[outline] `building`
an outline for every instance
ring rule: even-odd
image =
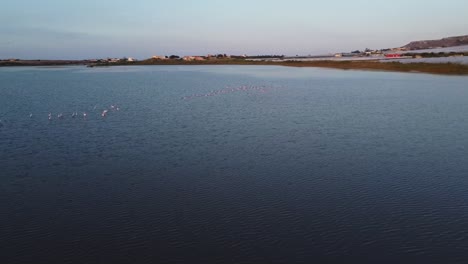
[[[185,61],[201,61],[205,60],[205,58],[200,56],[184,56],[182,59]]]
[[[107,58],[106,61],[111,63],[115,63],[120,61],[120,59],[118,58]]]

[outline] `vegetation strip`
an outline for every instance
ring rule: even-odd
[[[376,70],[385,71],[408,72],[414,72],[449,75],[468,75],[468,65],[453,63],[412,63],[390,62],[368,61],[331,61],[327,60],[319,61],[257,61],[238,59],[216,59],[218,60],[194,61],[168,60],[148,60],[133,62],[107,63],[101,64],[95,64],[94,66],[134,65],[271,65],[297,67],[319,67],[340,69],[347,70]]]
[[[269,61],[257,60],[235,59],[219,59],[196,61],[186,61],[178,59],[169,59],[165,60],[149,59],[150,60],[134,61],[102,62],[98,63],[87,61],[38,61],[4,61],[0,62],[0,66],[55,66],[78,65],[88,65],[89,67],[110,66],[150,65],[268,65],[298,67],[319,67],[340,69],[347,70],[374,70],[385,71],[408,72],[415,72],[448,75],[468,75],[468,65],[453,63],[412,63],[390,62],[381,62],[377,60],[356,61],[334,61],[328,60],[306,61]]]

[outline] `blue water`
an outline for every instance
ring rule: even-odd
[[[468,78],[417,74],[260,66],[137,66],[104,68],[0,68],[0,263],[467,263],[468,257]],[[100,115],[104,109],[110,110],[105,118]]]

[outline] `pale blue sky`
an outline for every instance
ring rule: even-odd
[[[128,56],[144,58],[154,55],[225,53],[234,54],[313,54],[369,48],[384,48],[401,46],[412,40],[429,39],[468,34],[468,0],[395,0],[391,1],[375,0],[330,0],[324,1],[302,0],[164,0],[0,0],[0,58],[39,58],[46,59],[63,58],[67,59]]]

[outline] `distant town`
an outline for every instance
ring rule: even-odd
[[[416,58],[453,57],[468,56],[468,51],[454,52],[455,51],[445,52],[412,52],[403,47],[402,48],[384,49],[377,50],[369,49],[351,51],[332,54],[320,55],[298,55],[294,56],[276,55],[239,55],[217,54],[180,56],[178,55],[154,55],[149,58],[141,60],[132,57],[112,58],[103,58],[80,60],[24,60],[16,58],[0,59],[0,66],[19,66],[23,65],[27,66],[44,65],[102,65],[142,63],[148,64],[152,63],[161,64],[166,63],[170,64],[176,62],[218,62],[230,60],[263,61],[275,61],[279,62],[284,61],[297,61],[320,60],[333,60],[337,59],[344,60],[376,60],[393,59]]]
[[[437,40],[415,41],[401,47],[385,49],[366,49],[322,55],[290,56],[269,54],[265,55],[233,55],[221,53],[215,54],[179,56],[175,54],[167,55],[154,55],[148,58],[139,60],[133,57],[109,58],[101,58],[81,60],[24,60],[16,58],[11,58],[0,60],[0,66],[51,66],[84,65],[92,67],[127,65],[223,65],[227,64],[240,65],[274,65],[308,67],[325,67],[345,69],[373,69],[399,71],[414,71],[447,74],[468,74],[468,65],[455,63],[434,62],[424,66],[420,61],[407,59],[453,57],[463,57],[468,56],[468,35],[460,37],[453,37]],[[402,61],[410,62],[411,66],[403,65]],[[394,60],[395,64],[384,63]]]

